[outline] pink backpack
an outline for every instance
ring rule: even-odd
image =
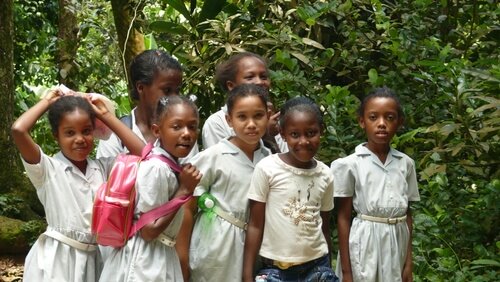
[[[92,233],[96,235],[98,244],[107,246],[120,247],[124,246],[128,240],[132,236],[146,224],[152,222],[158,218],[178,210],[180,206],[193,197],[191,195],[183,197],[175,198],[161,206],[141,215],[137,222],[133,225],[133,219],[136,193],[135,186],[138,168],[141,161],[153,158],[157,158],[168,164],[173,171],[180,172],[183,168],[165,156],[150,154],[154,144],[148,143],[144,148],[141,156],[122,154],[118,155],[112,168],[107,182],[103,183],[99,188],[94,201],[92,221]]]

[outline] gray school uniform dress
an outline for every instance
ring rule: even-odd
[[[384,164],[369,150],[364,143],[357,146],[354,153],[346,157],[334,161],[331,165],[331,170],[334,176],[334,197],[353,197],[353,207],[357,216],[352,222],[349,239],[349,248],[353,277],[354,281],[401,281],[401,276],[405,261],[409,239],[409,232],[406,220],[392,224],[376,222],[359,218],[364,215],[380,218],[396,218],[406,216],[409,201],[416,201],[420,200],[417,184],[415,166],[413,160],[403,153],[391,148]],[[342,269],[339,253],[336,272],[340,279],[342,275]]]
[[[254,152],[253,161],[250,161],[244,153],[227,139],[223,139],[217,144],[201,152],[192,159],[192,163],[199,169],[203,176],[194,193],[196,197],[208,192],[216,198],[217,206],[242,222],[247,222],[248,216],[248,202],[247,195],[251,178],[255,165],[266,156],[270,154],[269,150],[260,143],[260,148]],[[243,252],[245,237],[245,230],[231,223],[212,212],[199,212],[196,218],[191,238],[190,253],[191,281],[241,281],[242,275]]]
[[[183,208],[181,208],[167,228],[163,231],[157,239],[148,242],[144,240],[138,232],[121,248],[116,248],[111,251],[104,263],[104,267],[99,281],[105,282],[144,281],[182,281],[182,272],[180,266],[180,262],[173,244],[176,238],[183,220]],[[147,212],[168,202],[174,195],[178,187],[178,182],[174,173],[166,163],[154,158],[140,163],[137,176],[136,185],[137,196],[134,217],[137,221],[140,214]],[[169,154],[160,147],[155,147],[152,152],[171,158]],[[166,244],[159,240],[167,237],[172,244]]]
[[[50,236],[42,235],[35,243],[26,257],[23,281],[97,281],[100,271],[100,260],[94,237],[90,231],[94,195],[100,185],[105,181],[115,158],[104,158],[96,160],[89,159],[85,175],[76,167],[60,152],[53,157],[48,156],[41,151],[41,162],[37,164],[28,164],[23,159],[23,165],[30,180],[36,189],[37,195],[44,208],[48,225],[47,232],[66,238],[77,241],[76,244],[83,246],[80,250]]]

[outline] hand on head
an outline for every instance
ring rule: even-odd
[[[98,95],[86,94],[85,98],[88,100],[95,112],[97,117],[100,118],[106,114],[109,113],[109,109],[107,107],[103,97],[100,95]]]
[[[57,88],[50,90],[45,96],[43,99],[47,100],[49,103],[50,104],[54,103],[56,101],[61,97],[64,96],[64,93]]]

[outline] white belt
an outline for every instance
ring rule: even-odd
[[[155,239],[157,240],[163,244],[169,247],[174,247],[176,243],[176,241],[163,234],[161,234]]]
[[[218,216],[232,224],[244,230],[248,229],[247,228],[247,223],[237,218],[215,205],[213,208],[213,212],[217,214]]]
[[[41,234],[41,238],[43,236],[50,237],[56,240],[66,244],[76,249],[89,252],[95,251],[97,249],[97,245],[93,244],[83,243],[68,237],[54,230],[48,230]]]
[[[386,218],[371,216],[362,214],[358,214],[357,217],[363,220],[366,220],[374,222],[389,224],[393,225],[398,223],[405,222],[407,217],[406,215],[405,215],[401,217],[390,218]]]

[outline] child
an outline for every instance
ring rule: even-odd
[[[241,281],[241,271],[246,223],[248,215],[248,202],[246,198],[250,182],[250,177],[256,164],[270,153],[263,145],[261,139],[266,130],[268,119],[266,93],[264,88],[251,84],[243,84],[232,89],[227,101],[227,123],[234,129],[235,135],[224,139],[195,156],[192,161],[204,175],[194,193],[201,201],[201,205],[192,228],[193,214],[197,209],[195,205],[191,205],[190,218],[187,211],[185,223],[191,232],[186,236],[191,239],[189,253],[190,281]],[[185,264],[184,268],[185,272],[189,268]],[[183,245],[188,247],[189,243]]]
[[[111,252],[105,262],[100,281],[182,281],[182,273],[178,257],[174,247],[176,237],[183,219],[182,207],[178,212],[166,215],[146,225],[130,239],[124,247],[115,249]],[[162,155],[176,161],[180,158],[188,155],[197,141],[199,119],[197,109],[193,102],[184,97],[179,96],[161,97],[156,108],[156,119],[152,126],[152,132],[158,138],[153,149],[152,153]],[[201,177],[200,172],[192,165],[186,164],[177,179],[176,175],[167,164],[155,158],[141,162],[138,171],[136,185],[137,196],[134,218],[138,219],[140,215],[164,204],[174,198],[192,194]]]
[[[130,75],[131,83],[134,87],[131,94],[132,99],[136,102],[137,106],[131,111],[130,115],[123,117],[122,121],[128,125],[136,135],[145,142],[153,142],[156,138],[151,129],[154,119],[155,108],[160,98],[166,96],[179,95],[183,77],[182,68],[177,60],[163,51],[159,50],[146,50],[134,58],[130,66]],[[108,140],[100,141],[97,150],[97,156],[113,157],[126,150],[116,135],[112,135]],[[198,152],[198,146],[196,145],[187,157],[180,162],[184,162]]]
[[[263,268],[258,272],[257,281],[336,281],[336,277],[331,267],[329,254],[331,242],[329,225],[330,219],[330,212],[333,208],[333,179],[326,164],[313,159],[320,146],[320,137],[324,128],[322,115],[317,105],[305,97],[298,97],[287,101],[281,109],[280,123],[280,133],[288,145],[289,152],[271,155],[262,160],[254,170],[248,195],[250,202],[250,216],[244,252],[243,281],[249,282],[254,280],[252,267],[258,252],[262,258]]]
[[[243,52],[232,56],[228,60],[217,67],[216,70],[215,78],[223,90],[229,92],[235,87],[242,84],[255,84],[261,86],[268,92],[271,84],[266,63],[264,59],[256,54],[248,52]],[[217,112],[211,115],[204,123],[202,131],[202,141],[204,149],[216,144],[221,140],[235,134],[226,121],[227,105]],[[277,120],[279,117],[279,113],[273,113],[269,120],[268,127],[270,133],[277,125]],[[281,140],[280,136],[275,134],[271,137],[276,137],[276,141],[281,150],[287,150],[286,144]]]
[[[368,95],[361,104],[358,111],[358,120],[361,127],[365,130],[368,141],[357,146],[354,153],[346,157],[333,161],[331,168],[335,181],[335,195],[338,199],[339,208],[338,215],[339,255],[337,266],[337,272],[343,281],[412,281],[412,254],[411,241],[412,219],[408,201],[419,201],[419,196],[414,161],[406,155],[390,147],[391,139],[402,124],[404,119],[403,112],[399,100],[389,88],[380,88]],[[351,223],[351,214],[353,207],[357,215]]]
[[[107,158],[92,160],[88,158],[93,149],[93,134],[96,116],[120,137],[133,154],[140,154],[144,143],[112,114],[108,110],[101,99],[92,100],[77,96],[62,96],[62,91],[50,91],[48,95],[18,118],[11,127],[14,142],[20,152],[27,174],[37,191],[38,196],[44,208],[48,225],[47,230],[35,243],[27,256],[25,264],[24,281],[96,281],[100,270],[94,235],[91,234],[90,226],[94,195],[100,185],[105,182],[114,160],[113,158]],[[45,155],[29,134],[36,121],[49,109],[49,120],[53,134],[61,150],[53,157]]]

